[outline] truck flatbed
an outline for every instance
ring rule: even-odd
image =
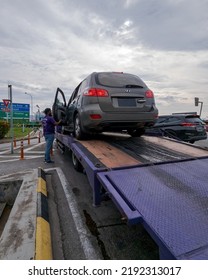
[[[142,223],[146,229],[158,245],[161,259],[208,259],[208,151],[193,146],[170,140],[157,137],[149,137],[145,136],[135,140],[126,136],[115,137],[114,141],[109,143],[109,138],[103,136],[104,141],[100,139],[96,140],[78,141],[71,136],[67,135],[61,135],[57,133],[56,137],[57,141],[70,149],[84,168],[93,192],[93,203],[96,207],[102,203],[103,188],[115,204],[122,215],[126,219],[128,224]]]

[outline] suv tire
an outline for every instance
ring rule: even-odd
[[[85,138],[86,136],[86,135],[83,131],[81,124],[81,121],[78,113],[77,113],[74,118],[74,135],[77,140],[81,140]]]

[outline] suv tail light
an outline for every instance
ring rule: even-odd
[[[91,88],[87,90],[83,93],[84,96],[95,97],[108,97],[108,95],[109,95],[107,90],[103,89],[95,88]]]
[[[154,95],[152,91],[151,90],[147,90],[145,93],[146,98],[154,98]]]
[[[181,126],[191,127],[195,127],[197,125],[193,123],[181,123]]]
[[[90,114],[90,118],[94,120],[101,119],[102,118],[100,114]]]

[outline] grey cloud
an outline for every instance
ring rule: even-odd
[[[207,15],[208,7],[208,1],[199,1],[195,0],[189,1],[176,1],[169,0],[165,1],[151,0],[150,1],[140,0],[136,7],[129,8],[129,12],[134,23],[137,27],[135,36],[137,36],[143,43],[143,44],[155,49],[170,50],[198,50],[207,49],[208,43],[207,33],[208,31],[208,19]]]
[[[106,2],[102,1],[91,0],[89,1],[78,1],[78,2],[83,10],[84,18],[90,22],[90,17],[94,15],[100,16],[104,22],[103,28],[100,32],[104,35],[109,36],[115,36],[125,21],[130,20],[133,22],[132,30],[133,30],[132,36],[127,43],[132,44],[142,44],[147,47],[156,49],[167,50],[202,50],[207,49],[208,43],[207,32],[208,34],[208,19],[207,15],[208,7],[208,0],[193,0],[189,1],[185,0],[165,0],[167,1],[159,0],[141,0],[132,2],[133,4],[125,5],[126,1],[115,0]]]
[[[0,12],[0,58],[1,66],[0,75],[1,79],[0,84],[1,93],[7,91],[7,81],[10,80],[14,86],[14,91],[18,97],[24,96],[24,90],[34,94],[34,98],[42,103],[53,102],[56,86],[60,87],[69,95],[75,86],[92,71],[119,70],[139,75],[155,93],[159,104],[167,105],[171,103],[177,104],[177,101],[182,106],[180,100],[184,103],[190,104],[189,98],[198,92],[205,94],[207,86],[207,70],[208,22],[207,12],[208,8],[208,0],[113,0],[109,1],[97,0],[52,0],[48,1],[36,0],[14,0],[6,1],[0,0],[1,7]],[[187,99],[180,99],[182,95],[187,97]]]
[[[205,61],[198,63],[198,66],[203,68],[208,69],[208,61]]]
[[[171,96],[167,95],[168,96],[158,96],[158,100],[163,101],[170,103],[171,102],[175,102],[176,101],[176,97],[172,95]]]
[[[148,0],[129,1],[119,0],[103,1],[99,0],[57,1],[44,2],[39,0],[35,1],[26,1],[15,0],[11,1],[5,1],[0,13],[2,23],[0,28],[1,40],[1,44],[25,47],[31,44],[48,44],[47,34],[57,36],[64,34],[70,36],[70,31],[78,36],[105,39],[110,37],[119,43],[125,43],[130,45],[141,44],[149,48],[165,50],[200,50],[207,49],[208,43],[207,32],[208,34],[208,19],[207,15],[208,7],[208,0],[193,0],[189,1],[185,0]],[[126,33],[122,32],[126,21],[132,22],[131,26],[126,26]],[[93,20],[96,16],[102,24]],[[5,33],[6,26],[10,31]],[[7,16],[11,14],[11,18]],[[20,39],[24,36],[24,40]]]

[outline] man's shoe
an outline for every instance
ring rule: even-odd
[[[54,161],[50,160],[49,161],[45,161],[45,163],[54,163]]]

